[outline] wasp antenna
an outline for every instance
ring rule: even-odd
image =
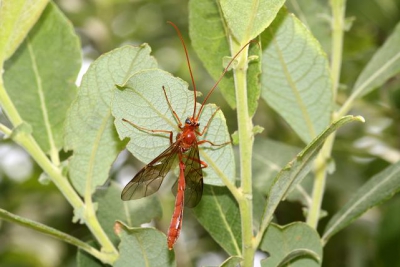
[[[199,119],[200,116],[204,106],[211,94],[218,85],[226,73],[233,62],[239,55],[244,49],[252,43],[257,43],[260,48],[260,45],[258,41],[256,40],[251,40],[242,47],[234,56],[229,62],[225,68],[217,81],[208,93],[204,99],[202,103],[198,114],[196,118]]]
[[[181,33],[179,29],[173,22],[169,21],[166,22],[168,23],[174,27],[178,35],[183,46],[186,58],[187,64],[189,69],[190,75],[192,82],[194,94],[194,105],[193,118],[195,117],[196,111],[196,97],[197,93],[196,86],[193,75],[192,71],[189,57],[187,49],[183,38]]]

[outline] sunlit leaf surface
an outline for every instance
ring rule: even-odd
[[[111,103],[114,93],[117,89],[115,84],[120,84],[124,82],[133,74],[143,69],[152,68],[157,66],[155,60],[149,54],[151,49],[146,45],[138,47],[125,46],[114,50],[102,56],[94,62],[84,76],[76,99],[69,110],[65,129],[66,133],[65,140],[68,149],[75,151],[70,161],[70,177],[73,184],[79,193],[83,195],[86,190],[93,193],[96,187],[103,184],[107,180],[110,167],[118,154],[123,149],[124,144],[118,137],[113,123],[114,119],[111,114]]]

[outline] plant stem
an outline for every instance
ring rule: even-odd
[[[76,192],[72,187],[67,178],[63,176],[59,167],[54,165],[45,154],[31,134],[26,132],[21,131],[13,135],[13,140],[24,148],[48,175],[77,213],[80,212],[82,219],[86,224],[101,245],[105,255],[106,255],[107,263],[112,263],[117,259],[118,253],[111,241],[105,234],[98,221],[96,216],[91,213],[86,214],[86,207]],[[4,111],[14,126],[22,125],[23,121],[8,95],[4,87],[2,77],[0,74],[0,103]]]
[[[333,85],[332,83],[333,95],[333,99],[336,100],[337,95],[337,91],[339,86],[342,61],[343,40],[345,19],[345,0],[331,0],[330,2],[332,10],[332,21],[331,25],[332,29],[332,37],[331,44],[332,48],[331,63],[331,70]]]
[[[242,254],[244,261],[242,266],[249,267],[253,266],[255,250],[252,240],[253,240],[253,228],[252,205],[252,172],[251,168],[252,150],[254,137],[252,131],[253,127],[251,117],[248,111],[247,88],[248,47],[247,46],[238,57],[238,64],[234,71],[235,86],[237,110],[238,122],[238,128],[239,140],[241,189],[242,197],[238,199],[241,219],[242,233]],[[244,45],[235,43],[231,38],[230,40],[232,54],[234,54]]]
[[[12,133],[12,130],[8,128],[8,127],[3,124],[0,123],[0,132],[2,132],[6,137],[10,137]]]
[[[336,134],[334,133],[330,136],[329,136],[317,158],[315,164],[315,176],[312,195],[312,203],[307,216],[307,222],[312,228],[317,228],[320,217],[320,213],[328,170],[328,161],[331,156],[332,149]],[[336,101],[338,87],[339,87],[341,64],[342,66],[342,56],[345,14],[345,0],[331,0],[330,2],[332,10],[332,40],[331,71],[333,83],[332,87],[333,93],[333,100]],[[339,116],[334,112],[332,116],[332,121],[336,120]]]
[[[3,111],[8,118],[14,126],[14,127],[20,125],[23,121],[13,103],[9,97],[4,87],[2,74],[0,74],[0,103]],[[1,67],[0,70],[4,70]]]
[[[310,226],[316,229],[320,218],[321,207],[325,188],[326,180],[328,169],[328,160],[329,160],[333,144],[335,137],[335,133],[332,133],[328,138],[322,148],[320,152],[315,161],[315,175],[313,187],[312,198],[312,202],[310,207],[308,213],[306,221]]]
[[[0,209],[0,218],[24,226],[49,235],[60,240],[73,245],[85,251],[95,257],[105,262],[108,261],[104,254],[87,244],[76,238],[46,225],[27,219],[11,213],[5,210]]]

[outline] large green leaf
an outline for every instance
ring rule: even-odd
[[[263,229],[272,220],[272,216],[280,201],[286,197],[289,192],[293,190],[298,183],[303,179],[312,168],[314,160],[326,139],[329,135],[345,124],[354,121],[363,121],[362,117],[346,116],[334,122],[297,155],[294,159],[285,166],[275,178],[268,195],[268,203],[265,210],[263,218]]]
[[[300,21],[293,14],[288,14],[286,10],[282,9],[268,29],[261,35],[263,47],[262,67],[263,71],[261,78],[262,90],[262,97],[274,110],[284,118],[305,143],[309,143],[313,139],[329,124],[332,110],[332,84],[326,55],[321,48],[318,42]]]
[[[231,52],[228,37],[229,33],[221,12],[218,1],[209,0],[201,1],[191,0],[189,3],[189,31],[193,47],[209,73],[216,80],[221,76],[224,67],[223,58],[231,55]],[[248,106],[250,115],[254,114],[257,108],[257,104],[260,94],[260,87],[259,78],[261,65],[260,60],[249,61],[247,80],[248,98]],[[235,109],[236,103],[234,80],[232,71],[226,73],[224,77],[218,85],[224,97],[231,107]],[[260,57],[261,51],[257,45],[250,45],[249,55]]]
[[[111,165],[120,151],[123,149],[124,145],[118,137],[113,124],[114,119],[111,114],[111,101],[116,90],[115,85],[123,83],[132,75],[140,70],[156,67],[156,61],[149,55],[150,47],[146,45],[138,47],[127,46],[116,49],[109,53],[102,56],[93,63],[83,78],[82,83],[78,91],[78,95],[71,107],[68,114],[65,129],[66,133],[65,140],[67,148],[75,152],[70,161],[70,177],[74,186],[82,196],[86,190],[93,192],[97,186],[104,184],[108,177],[108,173]]]
[[[169,107],[162,88],[164,85],[169,100],[173,109],[183,124],[187,117],[193,115],[194,101],[193,92],[187,89],[187,83],[161,70],[155,69],[140,72],[132,76],[121,89],[115,95],[112,107],[112,113],[115,118],[115,124],[121,139],[130,138],[127,148],[133,155],[143,162],[148,163],[170,146],[169,133],[153,133],[140,129],[122,120],[125,119],[141,127],[152,130],[165,130],[174,132],[174,142],[177,133],[181,132]],[[220,147],[212,147],[207,143],[199,146],[201,159],[208,163],[208,168],[203,169],[206,184],[223,185],[219,175],[224,175],[227,179],[234,180],[235,174],[235,167],[232,148],[231,144]],[[199,139],[209,140],[215,144],[221,144],[230,141],[225,119],[221,111],[218,111],[212,120],[205,135]],[[205,106],[200,118],[200,132],[205,127],[216,107],[210,104]],[[197,113],[200,106],[198,104]]]
[[[39,18],[49,0],[38,0],[34,1],[22,0],[2,0],[0,3],[0,65],[11,56],[21,43],[31,28]]]
[[[76,87],[74,83],[81,65],[80,47],[79,40],[71,24],[54,4],[50,4],[43,13],[40,19],[16,52],[5,64],[4,82],[7,91],[23,120],[32,126],[34,137],[42,149],[47,153],[51,152],[56,153],[63,147],[63,127],[68,109],[76,95]]]
[[[322,260],[322,246],[320,238],[317,232],[312,228],[306,224],[301,222],[297,222],[284,226],[283,227],[275,224],[271,224],[266,232],[260,245],[260,249],[268,252],[270,256],[268,258],[261,261],[261,266],[266,267],[290,266],[291,267],[316,267],[321,266],[320,263]]]
[[[195,216],[202,225],[210,234],[213,238],[230,256],[241,255],[241,231],[240,212],[237,203],[226,187],[205,186],[204,189],[202,200],[197,207],[193,209]]]
[[[162,215],[161,205],[156,195],[133,201],[121,201],[121,188],[114,183],[111,183],[111,185],[105,189],[102,188],[98,189],[94,195],[94,200],[98,203],[97,216],[99,221],[106,234],[115,242],[118,240],[114,233],[114,225],[116,220],[123,221],[126,225],[131,227],[136,226],[140,226],[141,224],[150,222],[154,218],[160,218]]]
[[[373,207],[387,200],[400,190],[400,162],[397,162],[374,176],[358,190],[355,194],[331,219],[326,227],[322,240],[325,243],[336,233],[341,230],[368,210]]]
[[[374,55],[362,72],[358,78],[354,86],[354,92],[358,92],[358,96],[362,96],[368,93],[374,89],[382,85],[389,79],[400,72],[400,23],[398,23],[393,32],[390,36]]]
[[[119,246],[120,257],[118,259],[114,264],[115,267],[138,266],[165,267],[176,266],[175,259],[173,251],[168,250],[167,245],[167,241],[165,235],[153,228],[131,228],[119,222],[120,228],[120,232],[121,242]]]
[[[235,36],[236,40],[240,43],[245,43],[253,39],[266,29],[274,19],[279,10],[284,4],[285,0],[254,0],[250,1],[236,0],[221,0],[220,2],[223,13],[229,27],[230,32]]]

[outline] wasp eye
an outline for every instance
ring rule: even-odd
[[[187,118],[185,121],[186,124],[191,124],[191,122],[190,118]]]

